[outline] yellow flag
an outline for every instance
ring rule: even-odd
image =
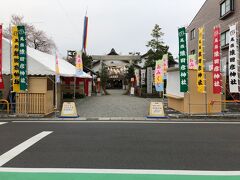
[[[197,79],[197,84],[198,92],[203,93],[205,93],[205,80],[204,63],[204,46],[203,48],[204,42],[203,44],[204,36],[204,27],[200,27],[202,28],[199,28],[199,32],[198,47],[198,62]]]
[[[19,64],[19,43],[18,34],[18,30],[17,26],[13,26],[12,29],[12,79],[13,91],[16,92],[20,92],[20,81]]]

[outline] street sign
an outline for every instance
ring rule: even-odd
[[[149,116],[147,117],[152,118],[160,118],[165,117],[164,108],[163,103],[161,102],[152,102],[150,103]]]
[[[63,118],[74,118],[78,117],[78,116],[75,103],[73,102],[64,102],[62,107],[61,116]]]

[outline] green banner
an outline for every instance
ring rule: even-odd
[[[188,59],[187,50],[186,35],[186,31],[185,27],[183,27],[178,29],[179,41],[179,63],[180,81],[180,92],[188,92]]]
[[[26,91],[28,87],[27,78],[27,51],[26,38],[26,34],[25,27],[23,26],[18,26],[18,31],[19,49],[19,65],[20,83],[20,90],[22,91]]]

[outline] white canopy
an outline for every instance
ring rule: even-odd
[[[32,48],[27,47],[27,61],[28,75],[55,75],[55,56],[44,53],[39,51]],[[8,39],[3,38],[3,53],[2,51],[3,57],[3,74],[10,74],[10,43]],[[75,66],[74,66],[68,62],[60,58],[59,59],[59,65],[60,75],[66,77],[74,77],[76,71]],[[76,77],[85,78],[93,78],[88,74],[84,72],[83,73],[83,74]]]

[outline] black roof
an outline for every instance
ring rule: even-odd
[[[119,55],[118,52],[117,54],[114,48],[113,47],[108,55]]]

